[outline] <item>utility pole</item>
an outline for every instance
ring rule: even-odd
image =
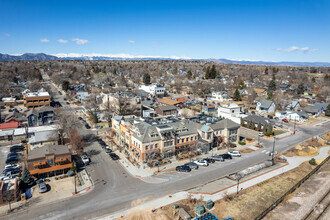
[[[274,165],[275,164],[274,161],[275,145],[275,139],[276,139],[274,135],[273,149],[272,154],[272,164]]]
[[[294,125],[294,133],[292,134],[295,134],[296,130],[296,116],[295,118],[294,122],[295,120]]]

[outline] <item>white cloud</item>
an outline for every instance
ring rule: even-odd
[[[9,37],[12,35],[8,33],[4,33],[4,36]]]
[[[193,58],[185,56],[154,56],[140,55],[122,54],[104,54],[94,53],[88,54],[70,53],[59,53],[57,54],[51,54],[53,55],[61,58],[70,57],[87,57],[85,58],[92,57],[99,57],[118,58],[126,58],[130,59],[141,58],[162,58],[167,59],[165,58],[176,59],[193,59]]]
[[[46,43],[51,41],[45,38],[42,39],[40,39],[40,42],[43,42]]]
[[[311,49],[308,47],[303,47],[291,46],[293,47],[285,48],[276,48],[277,51],[284,52],[288,52],[286,53],[292,52],[301,51],[305,53],[310,52],[314,52],[319,50],[317,49]]]
[[[71,40],[77,43],[75,44],[82,45],[88,43],[88,40],[84,39],[80,39],[76,38]]]
[[[137,42],[132,40],[131,40],[127,41],[132,44],[135,44]]]
[[[60,43],[64,44],[68,43],[68,40],[60,39],[56,40]]]

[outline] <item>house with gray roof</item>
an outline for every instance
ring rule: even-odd
[[[324,113],[327,108],[327,107],[329,103],[321,103],[315,102],[314,105],[309,105],[303,108],[303,112],[304,111],[309,114],[317,116],[318,115]]]
[[[256,103],[256,110],[260,112],[267,113],[271,113],[275,112],[275,103],[273,101],[269,100],[262,99],[260,100]]]

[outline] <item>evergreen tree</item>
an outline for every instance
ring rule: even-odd
[[[273,73],[273,78],[270,82],[268,87],[269,91],[275,91],[276,89],[276,85],[275,76]]]
[[[266,133],[267,131],[267,129],[268,123],[265,123],[262,130],[263,130],[263,133]]]
[[[210,67],[208,66],[206,70],[205,78],[208,79],[210,78]]]
[[[330,105],[329,103],[325,112],[325,116],[329,116],[330,118]]]
[[[143,82],[145,85],[149,85],[151,81],[150,74],[146,73],[143,75]]]
[[[257,131],[261,131],[261,124],[262,123],[258,122],[257,129]]]
[[[63,82],[62,80],[62,88],[65,92],[66,91],[69,89],[70,85],[69,81],[64,80]]]
[[[193,75],[191,71],[189,70],[187,73],[188,80],[189,79],[191,79]]]
[[[217,71],[216,70],[215,65],[212,65],[212,67],[210,71],[211,73],[210,72],[211,78],[211,79],[215,79],[217,75]]]
[[[302,94],[304,91],[304,84],[302,83],[301,82],[298,86],[297,90],[297,94]]]
[[[234,93],[233,100],[236,101],[241,101],[242,100],[239,92],[237,88]]]
[[[268,67],[266,67],[265,72],[264,70],[265,75],[268,75]]]

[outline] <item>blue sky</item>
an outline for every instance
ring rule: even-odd
[[[43,52],[49,54],[64,54],[68,53],[87,54],[122,54],[170,57],[170,56],[200,58],[221,58],[278,61],[309,61],[330,62],[330,0],[224,0],[184,1],[176,0],[130,1],[44,0],[19,1],[15,0],[0,0],[0,53],[19,54],[27,52]]]

